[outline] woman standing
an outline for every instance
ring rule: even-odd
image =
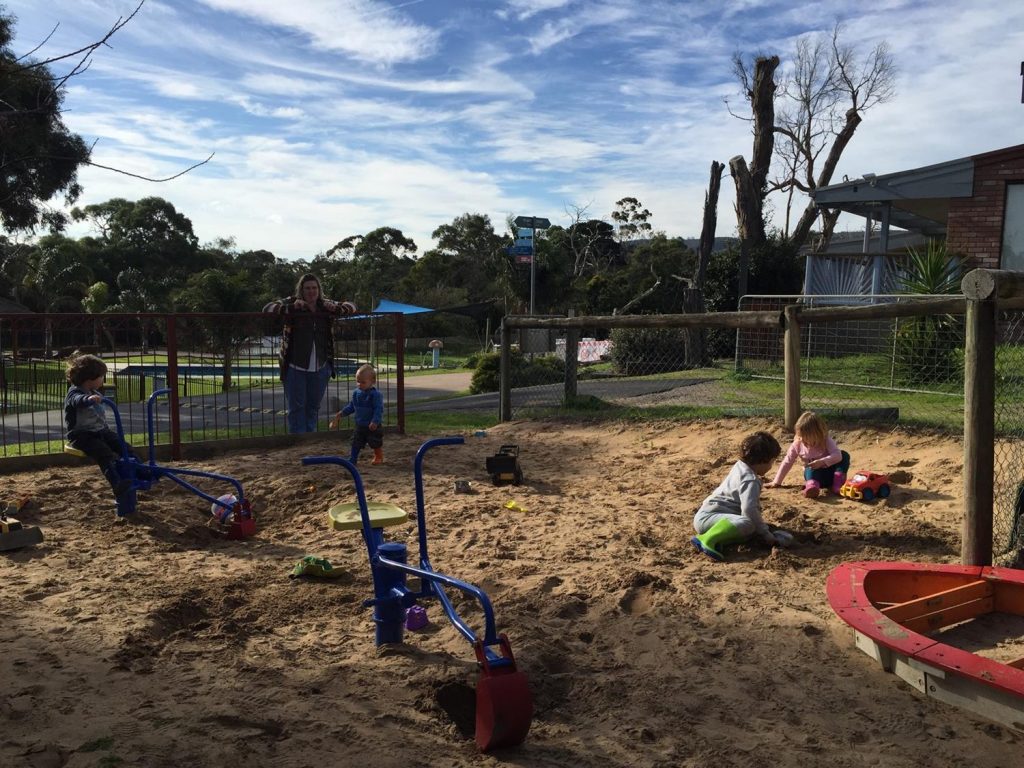
[[[305,274],[299,279],[294,295],[271,302],[262,311],[284,315],[284,329],[279,353],[281,376],[288,405],[288,428],[291,433],[316,432],[319,409],[329,380],[334,374],[334,361],[333,316],[356,313],[356,306],[349,301],[337,302],[323,298],[320,279],[312,274]]]

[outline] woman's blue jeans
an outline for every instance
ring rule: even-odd
[[[288,429],[290,433],[316,432],[320,405],[330,379],[330,367],[325,365],[317,372],[310,372],[288,367],[285,375],[284,386],[288,407]]]

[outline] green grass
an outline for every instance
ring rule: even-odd
[[[422,435],[437,435],[464,432],[472,432],[489,429],[497,424],[497,416],[494,412],[472,411],[439,411],[406,413],[405,430],[407,434]]]

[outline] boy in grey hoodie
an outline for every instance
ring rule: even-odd
[[[68,362],[65,374],[70,385],[64,401],[64,414],[68,443],[73,447],[82,451],[96,462],[113,489],[115,496],[120,496],[131,488],[132,482],[130,478],[122,477],[117,468],[117,461],[122,455],[122,444],[120,438],[107,424],[104,409],[101,390],[107,370],[105,362],[94,355],[78,355]]]

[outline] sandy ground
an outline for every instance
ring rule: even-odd
[[[794,549],[738,547],[723,564],[698,556],[689,544],[693,510],[729,469],[742,435],[763,427],[785,436],[769,421],[740,420],[647,426],[510,423],[431,453],[425,465],[430,557],[436,569],[484,587],[530,684],[537,713],[527,742],[518,749],[480,756],[472,740],[472,706],[476,669],[470,645],[447,624],[436,602],[426,606],[433,623],[398,646],[374,647],[371,613],[360,604],[372,594],[365,550],[357,533],[331,531],[325,523],[328,505],[354,499],[352,483],[338,467],[302,467],[301,455],[342,453],[339,437],[325,438],[307,448],[231,454],[188,464],[238,476],[259,512],[259,534],[243,542],[223,540],[201,501],[165,481],[140,497],[140,514],[131,522],[116,520],[98,470],[85,466],[3,477],[3,494],[33,496],[22,518],[45,532],[44,544],[0,556],[4,595],[0,624],[0,766],[497,766],[829,766],[958,766],[1010,768],[1021,764],[1022,735],[921,696],[854,649],[852,631],[833,614],[823,593],[827,573],[839,563],[863,558],[955,562],[959,557],[960,443],[932,436],[858,429],[834,432],[858,468],[892,471],[898,485],[890,499],[870,505],[834,498],[807,500],[790,484],[764,493],[765,517],[796,534]],[[415,509],[410,462],[422,437],[388,436],[386,465],[362,467],[369,498]],[[520,445],[525,482],[521,487],[493,487],[483,461],[506,442]],[[327,556],[344,574],[335,580],[288,579],[291,566],[304,554]],[[414,525],[388,528],[388,536],[415,546]],[[454,494],[455,479],[471,479],[473,494]],[[479,622],[470,602],[456,601],[471,622]]]

